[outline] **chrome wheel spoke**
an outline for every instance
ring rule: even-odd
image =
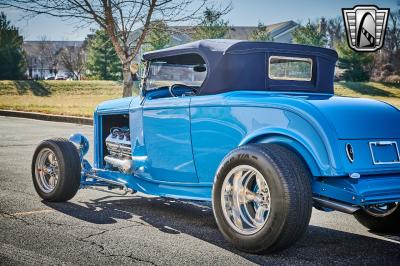
[[[263,177],[259,172],[256,177],[257,187],[258,185],[258,190],[261,192],[269,192],[268,189],[268,187]]]
[[[54,176],[50,176],[48,180],[48,181],[49,186],[54,186],[54,182],[55,184],[54,180]]]
[[[48,158],[48,159],[50,163],[50,164],[54,164],[55,160],[55,158],[54,153],[49,153]]]
[[[264,220],[265,212],[268,210],[263,206],[259,206],[261,207],[258,207],[255,214],[255,218],[254,219],[257,224],[263,224]]]
[[[255,201],[256,202],[260,200],[259,195],[254,192],[250,191],[251,190],[246,189],[245,194],[245,198],[247,202]]]
[[[242,222],[240,209],[241,209],[240,197],[240,193],[242,177],[242,172],[238,172],[234,175],[233,179],[232,190],[232,211],[233,221],[237,227],[243,227]]]

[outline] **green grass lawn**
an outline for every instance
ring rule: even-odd
[[[91,117],[95,107],[98,103],[106,100],[120,98],[122,94],[121,83],[112,81],[0,81],[0,109],[18,110],[56,114]],[[335,94],[343,96],[372,98],[388,102],[400,108],[400,84],[386,84],[374,82],[340,82],[335,84]]]
[[[339,82],[335,84],[335,94],[342,96],[357,97],[370,98],[387,102],[399,108],[400,108],[400,84],[395,84],[372,82]]]
[[[45,113],[67,115],[91,117],[93,113],[95,106],[99,103],[106,100],[119,98],[122,93],[121,83],[111,81],[0,81],[0,109],[18,110],[23,111],[41,112]]]

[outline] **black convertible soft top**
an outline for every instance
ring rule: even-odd
[[[208,71],[206,79],[198,92],[199,95],[213,94],[236,90],[260,90],[283,91],[299,91],[329,93],[333,93],[333,81],[335,64],[338,56],[335,50],[311,46],[292,44],[268,42],[217,39],[215,40],[202,40],[160,50],[145,53],[142,58],[146,61],[162,60],[178,62],[180,58],[183,62],[189,60],[196,60],[197,56],[190,55],[200,55],[206,64]],[[313,63],[313,77],[311,81],[273,80],[268,78],[268,58],[272,56],[303,57],[311,58]]]

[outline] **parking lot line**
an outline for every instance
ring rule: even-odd
[[[44,210],[29,211],[25,212],[20,212],[12,214],[14,216],[24,216],[36,214],[46,213],[50,212],[54,212],[54,210],[50,209],[46,209]]]

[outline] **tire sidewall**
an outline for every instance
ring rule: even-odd
[[[245,148],[236,150],[227,156],[217,173],[213,188],[213,205],[214,215],[220,230],[225,237],[230,240],[240,249],[247,251],[257,249],[262,242],[262,246],[269,246],[273,245],[279,236],[285,225],[288,207],[287,196],[284,192],[284,185],[282,182],[281,175],[277,170],[277,168],[266,154],[256,149],[252,149],[250,145]],[[270,190],[271,200],[271,207],[268,219],[262,228],[256,233],[249,235],[243,235],[233,229],[226,219],[222,209],[221,202],[222,185],[226,177],[230,170],[239,165],[248,165],[253,167],[261,173],[267,183]]]

